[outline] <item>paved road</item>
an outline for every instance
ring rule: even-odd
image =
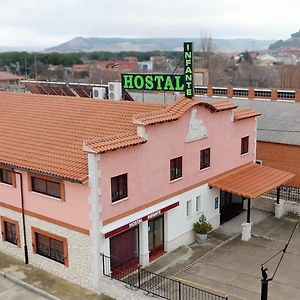
[[[209,291],[222,295],[228,295],[230,300],[256,300],[260,298],[260,264],[282,249],[283,249],[296,223],[288,220],[278,220],[271,216],[253,227],[253,238],[248,242],[242,242],[239,237],[219,248],[211,254],[199,260],[186,270],[177,274],[177,278],[184,282]],[[273,281],[269,283],[269,299],[280,300],[284,299],[295,300],[300,300],[300,283],[299,279],[300,267],[300,227],[296,232],[289,247],[286,255],[283,260]],[[268,264],[269,271],[269,275],[272,275],[278,262],[278,258]]]
[[[20,286],[1,276],[0,277],[0,299],[11,300],[44,300],[47,299],[30,291]]]

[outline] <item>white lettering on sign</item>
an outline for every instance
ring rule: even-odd
[[[141,218],[139,219],[138,219],[130,223],[129,224],[129,228],[135,227],[136,226],[143,222],[143,219]]]
[[[161,214],[161,210],[158,210],[148,215],[148,219],[151,219]]]

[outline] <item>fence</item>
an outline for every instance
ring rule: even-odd
[[[280,199],[288,201],[296,202],[300,203],[300,189],[286,186],[282,186],[280,189]],[[277,190],[275,189],[265,194],[265,196],[271,197],[276,199],[277,195]]]
[[[140,289],[148,293],[165,299],[172,300],[228,300],[228,297],[223,297],[206,291],[181,282],[149,271],[145,269],[141,268],[137,265],[125,268],[121,266],[128,265],[127,263],[123,264],[116,258],[106,256],[102,254],[103,271],[103,275],[110,277],[111,279],[115,279],[127,284],[138,289]]]

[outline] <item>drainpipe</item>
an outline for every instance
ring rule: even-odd
[[[19,175],[20,177],[21,196],[22,220],[23,228],[24,244],[24,248],[25,264],[28,264],[28,252],[27,241],[26,234],[25,217],[24,205],[23,188],[23,178],[22,173],[16,172],[13,168],[13,173]]]

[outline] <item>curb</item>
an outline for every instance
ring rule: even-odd
[[[49,293],[31,285],[27,283],[22,280],[16,278],[0,270],[0,276],[6,278],[16,284],[33,292],[50,300],[61,300],[61,299],[57,297],[52,295]]]

